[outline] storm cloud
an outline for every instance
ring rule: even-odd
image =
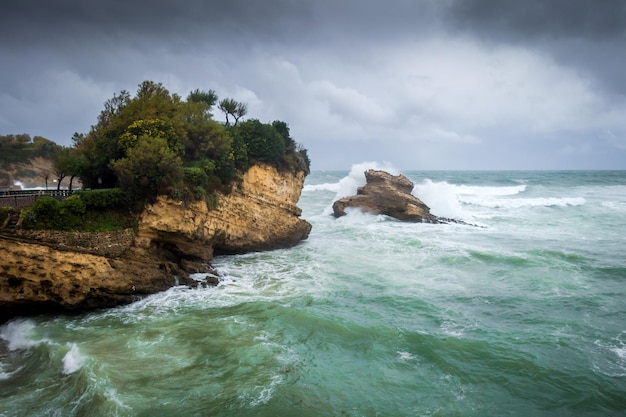
[[[600,2],[554,0],[517,2],[489,0],[355,1],[183,1],[29,1],[0,4],[0,134],[23,133],[45,136],[68,146],[73,132],[86,132],[95,121],[104,101],[123,89],[133,92],[142,80],[154,80],[184,97],[193,89],[214,89],[222,97],[232,97],[248,103],[250,116],[266,121],[278,119],[288,122],[296,139],[309,149],[314,169],[349,169],[350,165],[365,160],[388,161],[401,169],[570,169],[626,168],[626,82],[622,74],[626,64],[626,7],[623,1],[608,0]]]

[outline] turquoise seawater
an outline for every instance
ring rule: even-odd
[[[416,184],[414,191],[437,215],[461,219],[479,226],[410,224],[354,211],[339,220],[330,216],[330,207],[336,197],[352,194],[364,181],[363,170],[377,164],[359,164],[349,172],[313,172],[307,179],[299,205],[313,228],[309,239],[292,249],[216,258],[214,264],[224,277],[219,287],[202,289],[177,287],[127,306],[70,317],[18,318],[0,327],[0,416],[579,416],[626,416],[626,171],[556,172],[514,171],[492,172],[403,171]]]

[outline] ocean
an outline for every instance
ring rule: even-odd
[[[218,287],[193,289],[178,286],[130,305],[73,316],[18,318],[0,326],[0,416],[551,416],[626,416],[626,171],[402,171],[415,185],[414,194],[424,201],[435,215],[459,219],[472,224],[413,224],[354,211],[336,220],[330,214],[334,199],[353,194],[364,181],[363,171],[369,167],[399,172],[384,164],[362,163],[348,171],[314,172],[307,178],[299,204],[313,228],[310,237],[292,249],[215,258],[213,264],[224,278]]]

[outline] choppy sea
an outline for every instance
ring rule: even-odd
[[[309,238],[293,249],[216,258],[213,264],[224,277],[218,287],[199,289],[177,287],[126,306],[74,316],[48,316],[15,319],[0,327],[0,416],[586,416],[626,416],[626,171],[403,171],[415,184],[414,194],[430,206],[433,214],[460,219],[481,227],[456,224],[411,224],[355,211],[337,220],[330,215],[332,201],[363,186],[365,168],[394,168],[366,162],[353,166],[351,171],[313,172],[307,179],[299,204],[304,218],[314,225]]]

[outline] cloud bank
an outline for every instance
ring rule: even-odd
[[[194,88],[217,90],[218,95],[248,102],[250,116],[266,121],[287,120],[296,139],[309,149],[314,169],[348,169],[355,162],[366,160],[390,161],[400,169],[626,169],[626,79],[621,75],[626,64],[626,7],[622,1],[610,0],[594,3],[568,0],[515,2],[488,0],[356,1],[215,1],[87,1],[69,0],[53,2],[28,0],[0,4],[0,54],[4,57],[0,87],[0,134],[25,133],[45,136],[68,146],[73,132],[87,132],[106,100],[123,89],[133,92],[142,80],[154,80],[184,97]]]

